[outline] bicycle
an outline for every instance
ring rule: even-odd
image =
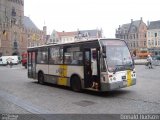
[[[153,65],[152,62],[147,61],[145,64],[146,67],[150,69],[153,69]]]

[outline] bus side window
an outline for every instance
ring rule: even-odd
[[[42,48],[44,49],[40,49],[38,50],[37,59],[37,63],[48,63],[48,49],[46,48]]]
[[[50,48],[50,54],[49,63],[52,64],[63,64],[63,49],[61,49],[58,47],[53,47],[55,48]]]
[[[64,57],[64,64],[71,64],[72,63],[72,59],[73,57],[71,52],[65,52]]]
[[[70,64],[81,65],[83,64],[83,59],[82,52],[78,52],[80,51],[76,52],[73,52],[73,56],[72,63]]]

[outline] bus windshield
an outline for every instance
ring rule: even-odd
[[[105,52],[106,60],[108,68],[109,71],[112,72],[120,71],[129,69],[132,70],[134,66],[133,65],[133,61],[131,57],[130,53],[127,46],[125,42],[121,40],[102,40],[102,42],[103,48]]]

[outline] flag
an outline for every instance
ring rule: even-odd
[[[33,41],[36,40],[36,35],[34,34],[33,33],[32,38]]]

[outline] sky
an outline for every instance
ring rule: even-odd
[[[84,30],[97,29],[101,29],[101,27],[103,31],[103,35],[107,38],[115,38],[115,32],[118,27],[123,24],[130,23],[131,19],[136,20],[140,20],[141,16],[143,20],[147,25],[147,21],[155,21],[160,20],[160,0],[25,0],[24,3],[24,15],[30,17],[30,18],[35,24],[38,28],[42,30],[44,25],[47,26],[47,34],[51,34],[53,30],[60,31],[58,32],[64,31],[68,32],[71,31]]]

